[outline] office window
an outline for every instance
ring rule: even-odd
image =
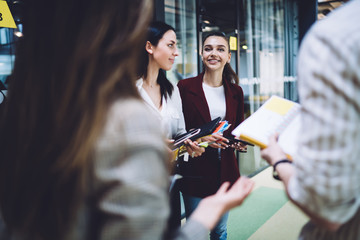
[[[278,95],[293,100],[297,101],[296,72],[296,61],[298,46],[298,33],[297,10],[296,1],[278,0],[242,0],[240,4],[239,27],[240,44],[239,49],[240,61],[238,74],[240,79],[240,84],[244,92],[245,104],[245,118],[252,114],[272,95]],[[249,148],[247,155],[242,155],[240,163],[240,169],[244,175],[250,174],[267,166],[267,164],[260,156],[260,151],[259,147]]]
[[[6,86],[7,84],[7,78],[11,73],[14,65],[15,53],[14,41],[18,38],[14,35],[15,30],[8,28],[0,28],[0,82],[1,80],[0,86]]]
[[[196,1],[190,0],[165,0],[165,22],[175,28],[177,36],[179,55],[175,60],[172,70],[167,71],[167,75],[168,79],[176,84],[179,80],[195,76],[198,74],[198,63],[197,38],[196,15]]]
[[[241,48],[240,57],[240,63],[241,67],[240,74],[240,83],[244,90],[248,106],[247,116],[251,114],[258,109],[261,104],[272,94],[283,96],[284,88],[283,89],[284,71],[284,5],[283,0],[268,0],[260,1],[244,0],[244,31]]]

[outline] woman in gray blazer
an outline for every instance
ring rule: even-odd
[[[141,101],[134,84],[137,58],[145,37],[144,31],[151,16],[152,0],[107,0],[101,1],[93,0],[63,1],[29,0],[24,11],[24,37],[18,44],[15,66],[9,88],[9,94],[0,123],[0,239],[38,240],[99,239],[162,239],[169,213],[168,196],[168,171],[166,163],[168,156],[162,133],[155,126],[156,122]],[[252,182],[240,180],[238,185],[228,190],[226,184],[218,194],[206,200],[185,226],[171,237],[180,239],[205,239],[204,232],[212,227],[224,210],[240,204],[252,188]]]

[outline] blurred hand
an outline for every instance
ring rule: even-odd
[[[267,147],[261,150],[261,157],[267,161],[270,165],[274,165],[274,163],[282,159],[286,159],[287,157],[286,155],[281,148],[277,141],[278,139],[278,134],[273,134],[269,139],[269,143]]]
[[[205,198],[201,201],[191,217],[195,219],[201,223],[205,226],[210,230],[214,228],[217,223],[224,213],[237,206],[239,206],[250,193],[254,186],[254,182],[246,177],[240,177],[233,185],[229,190],[230,183],[228,182],[223,183],[219,189],[216,194],[210,196]]]
[[[165,142],[167,146],[168,146],[167,151],[169,155],[169,159],[174,160],[176,159],[176,156],[172,149],[174,141],[173,139],[167,139],[166,137]]]
[[[229,189],[230,183],[226,182],[222,184],[216,194],[212,196],[209,196],[214,198],[213,201],[217,201],[218,203],[216,204],[223,204],[225,207],[225,212],[237,206],[241,205],[241,204],[245,198],[249,195],[252,190],[254,186],[254,182],[250,179],[246,177],[240,177]]]

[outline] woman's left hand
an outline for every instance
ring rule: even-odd
[[[184,141],[184,143],[186,147],[188,153],[192,158],[201,156],[204,151],[205,153],[205,148],[198,146],[198,143],[196,141],[192,141],[189,139],[188,139]]]
[[[273,165],[278,161],[282,159],[286,159],[287,157],[286,155],[281,148],[277,141],[278,141],[279,134],[273,134],[269,139],[269,143],[266,148],[261,150],[261,157],[267,161],[270,165]]]
[[[229,146],[241,152],[247,152],[247,145],[240,142],[236,142],[232,144]]]

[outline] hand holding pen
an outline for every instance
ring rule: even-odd
[[[213,134],[201,138],[201,143],[199,144],[205,145],[207,142],[206,147],[209,146],[215,148],[219,148],[224,149],[230,146],[228,145],[229,141],[227,138],[226,138],[221,135],[223,134]],[[206,146],[202,146],[204,147]]]
[[[184,141],[184,146],[185,144],[186,149],[190,156],[194,158],[194,157],[198,157],[202,155],[205,151],[205,149],[203,147],[199,146],[197,141],[192,141],[189,139],[188,139]]]
[[[201,138],[201,142],[197,145],[205,148],[209,146],[213,146],[216,148],[220,148],[220,144],[223,139],[225,138],[225,147],[231,147],[241,152],[247,152],[247,145],[254,146],[254,145],[250,143],[233,137],[223,137],[220,135],[221,138],[217,138],[216,136],[212,138],[210,137],[215,135],[210,135],[212,136],[208,136]],[[215,146],[213,145],[216,144]]]

